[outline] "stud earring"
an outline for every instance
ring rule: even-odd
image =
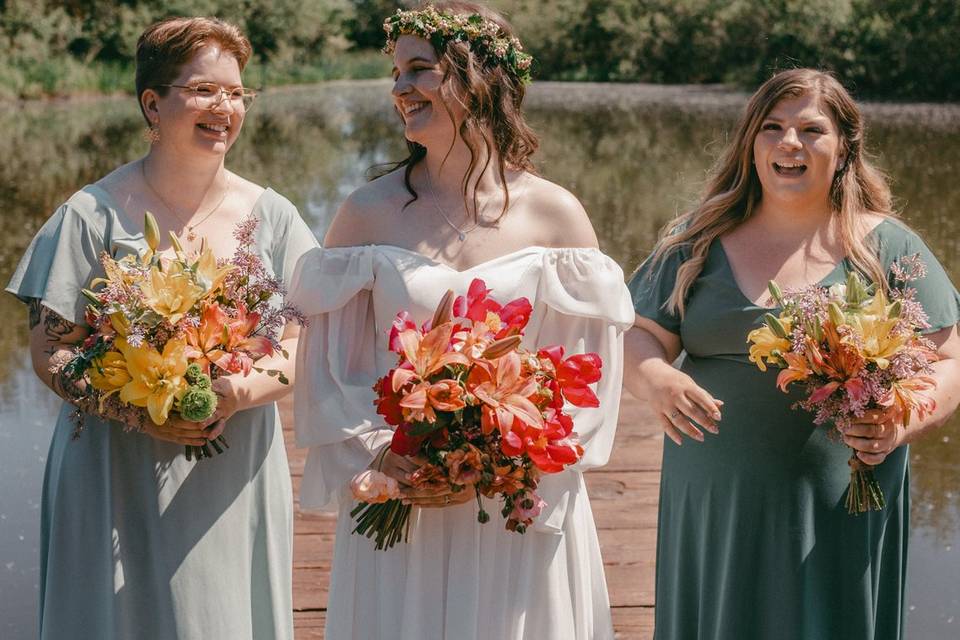
[[[160,135],[159,128],[156,123],[152,123],[148,128],[144,130],[143,135],[144,140],[152,145],[157,143],[160,139]]]

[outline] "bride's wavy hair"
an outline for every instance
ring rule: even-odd
[[[468,43],[450,41],[442,52],[437,52],[443,76],[440,92],[444,108],[451,120],[455,120],[450,104],[459,104],[466,114],[458,129],[458,134],[470,150],[471,161],[461,183],[461,190],[468,210],[473,212],[474,221],[478,221],[478,201],[475,188],[495,157],[497,172],[504,186],[505,198],[500,217],[510,208],[510,194],[506,184],[506,168],[536,173],[531,157],[539,147],[538,137],[527,123],[521,109],[525,93],[524,82],[502,65],[487,65],[470,50]],[[427,3],[418,9],[432,7],[439,12],[459,14],[477,14],[495,23],[509,36],[515,36],[514,29],[500,13],[477,3],[453,0]],[[405,207],[420,198],[410,180],[413,168],[426,157],[427,149],[420,144],[407,140],[408,158],[373,169],[372,174],[376,178],[403,167],[405,187],[411,196]],[[473,185],[472,204],[467,198]],[[446,154],[452,150],[454,141]]]
[[[723,234],[732,230],[752,215],[762,196],[762,188],[753,161],[753,144],[764,119],[780,100],[813,94],[837,128],[840,137],[842,165],[835,173],[830,190],[830,205],[838,221],[843,250],[854,266],[880,286],[886,288],[886,278],[875,247],[869,245],[857,223],[860,216],[869,213],[895,217],[891,193],[886,176],[869,161],[864,150],[864,122],[859,108],[842,84],[831,73],[800,67],[778,73],[765,82],[751,97],[739,121],[734,135],[709,175],[703,196],[696,208],[682,214],[666,225],[652,259],[655,264],[675,251],[686,249],[690,254],[680,265],[673,290],[663,308],[682,317],[690,288],[701,272],[711,244]]]

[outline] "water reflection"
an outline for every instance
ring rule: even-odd
[[[585,203],[605,248],[629,273],[650,250],[658,229],[678,210],[690,205],[746,96],[708,88],[544,84],[533,87],[527,103],[535,128],[545,134],[538,162],[544,175],[570,188]],[[363,182],[369,166],[403,157],[398,121],[391,114],[387,83],[373,81],[288,90],[263,96],[249,116],[244,133],[228,160],[232,169],[291,198],[319,233],[347,194]],[[132,99],[7,107],[0,115],[0,279],[5,283],[24,247],[55,206],[79,187],[143,153],[142,121]],[[0,637],[33,637],[40,478],[56,404],[34,379],[23,348],[27,333],[23,308],[9,296],[1,296],[0,314],[9,321],[0,337],[0,361],[15,365],[0,367],[0,569],[5,592],[18,594],[0,607]],[[893,181],[907,220],[921,232],[958,282],[960,275],[960,182],[960,106],[868,106],[868,140]],[[960,568],[954,548],[960,545],[960,431],[957,421],[913,448],[913,519],[916,535],[912,553],[911,576],[911,602],[923,603],[909,618],[914,632],[941,629],[957,607],[942,587]]]

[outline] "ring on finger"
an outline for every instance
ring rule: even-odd
[[[673,419],[677,418],[680,414],[680,410],[675,410],[669,414],[669,418]]]

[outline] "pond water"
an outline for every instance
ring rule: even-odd
[[[650,250],[659,228],[674,214],[692,203],[746,96],[719,88],[537,83],[527,101],[531,121],[544,138],[536,162],[545,176],[569,188],[583,201],[604,248],[629,273]],[[364,181],[368,167],[403,157],[400,128],[390,109],[386,81],[334,83],[265,93],[251,112],[242,137],[227,159],[232,170],[289,196],[319,235],[345,196]],[[145,152],[140,116],[132,98],[0,106],[0,279],[5,284],[22,251],[50,212],[76,189]],[[39,505],[44,463],[58,401],[33,375],[26,349],[26,313],[22,306],[9,295],[0,297],[0,314],[6,325],[0,340],[0,456],[0,637],[10,640],[36,637]],[[869,121],[868,143],[891,178],[906,220],[921,233],[958,282],[960,266],[960,105],[868,104],[865,109]],[[960,637],[960,609],[956,587],[960,569],[960,429],[957,419],[912,449],[913,530],[911,537],[908,628],[912,637],[920,640]]]

